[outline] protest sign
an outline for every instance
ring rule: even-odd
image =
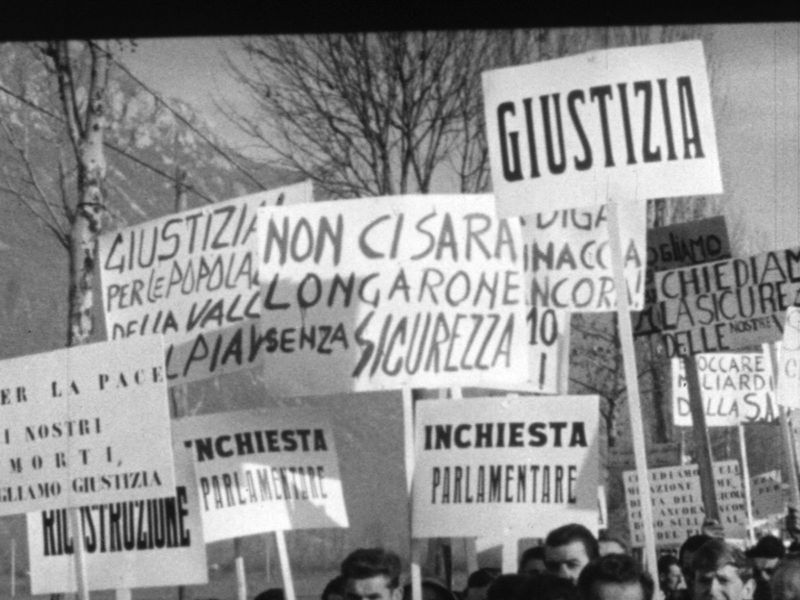
[[[555,523],[578,522],[596,532],[598,519],[598,398],[594,396],[540,396],[534,397],[476,398],[457,400],[418,402],[416,406],[414,480],[412,494],[412,537],[458,537],[498,535],[521,537],[545,537]]]
[[[307,182],[229,200],[167,216],[100,236],[98,244],[104,310],[108,335],[112,340],[145,335],[164,335],[166,347],[166,372],[170,385],[193,381],[260,365],[264,358],[263,340],[259,334],[259,295],[256,222],[259,206],[303,203],[312,201],[312,185]]]
[[[702,524],[705,518],[697,464],[652,469],[648,471],[657,545],[664,546],[679,546],[688,536],[700,533]],[[713,469],[720,516],[726,537],[741,538],[745,537],[746,520],[743,490],[738,460],[714,462]],[[623,475],[627,512],[632,545],[638,547],[643,546],[641,505],[636,471],[624,471]]]
[[[532,391],[539,393],[552,394],[562,393],[566,391],[566,378],[563,374],[568,358],[567,354],[570,334],[570,314],[564,311],[551,308],[542,308],[535,306],[530,306],[528,312],[527,319],[529,327],[529,354]]]
[[[649,198],[721,193],[722,189],[705,58],[701,41],[607,49],[525,65],[483,72],[484,107],[493,186],[498,198],[498,214],[504,217],[532,213],[532,205],[545,203],[560,208],[606,203],[607,198],[642,200]]]
[[[647,229],[647,265],[645,281],[645,305],[635,321],[634,335],[641,336],[660,332],[662,328],[660,304],[657,300],[655,284],[655,272],[730,258],[731,254],[725,219],[722,215],[703,219]]]
[[[800,409],[800,308],[796,306],[790,306],[787,310],[784,325],[783,337],[778,347],[778,366],[777,399],[778,403],[791,409]]]
[[[168,496],[175,490],[166,379],[164,375],[163,345],[158,337],[90,344],[0,361],[0,415],[0,516],[48,509],[86,506],[100,503]]]
[[[764,520],[786,515],[786,508],[790,501],[788,485],[783,483],[781,473],[779,469],[756,475],[751,478],[751,490],[753,517],[758,520]]]
[[[779,415],[774,396],[774,384],[768,359],[761,353],[715,353],[694,355],[701,387],[702,399],[705,410],[706,426],[735,426],[739,423],[770,422],[777,420]],[[692,427],[688,388],[682,359],[674,357],[671,361],[672,379],[673,421],[675,426]]]
[[[800,300],[800,246],[756,255],[746,258],[735,258],[656,273],[657,298],[663,302],[663,336],[668,356],[690,355],[702,352],[720,352],[779,340],[782,334],[785,311]]]
[[[255,410],[218,413],[180,419],[173,424],[174,437],[191,450],[195,467],[205,539],[209,542],[271,531],[348,526],[332,428],[325,418],[311,411],[296,409],[271,409],[267,412]]]
[[[206,548],[202,530],[197,489],[190,454],[185,448],[179,446],[174,449],[176,485],[173,496],[95,504],[80,509],[83,530],[88,589],[94,590],[201,584],[208,583]],[[77,591],[75,560],[75,541],[66,508],[26,514],[30,563],[31,589],[33,595]]]
[[[522,217],[524,252],[523,266],[526,276],[526,285],[530,292],[529,301],[531,305],[546,308],[550,307],[569,311],[606,312],[616,310],[616,289],[611,264],[606,205],[593,207],[559,210],[528,215]],[[631,310],[642,309],[645,267],[646,203],[629,204],[621,215],[620,226],[624,259],[623,263]]]
[[[479,386],[523,384],[530,379],[525,306],[521,268],[521,240],[518,220],[497,220],[492,195],[399,196],[319,203],[304,206],[263,208],[259,226],[261,269],[264,300],[262,333],[269,356],[265,366],[268,385],[278,395],[332,394],[337,392],[422,387]]]

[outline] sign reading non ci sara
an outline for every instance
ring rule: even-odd
[[[307,182],[229,200],[167,216],[100,236],[98,243],[106,330],[112,340],[149,335],[163,335],[165,340],[167,377],[170,384],[185,383],[260,365],[264,357],[264,339],[260,335],[258,321],[260,315],[256,223],[259,206],[303,203],[312,201],[312,185]]]
[[[48,509],[74,507],[171,495],[175,489],[166,378],[164,372],[163,345],[158,337],[150,337],[91,344],[0,361],[0,424],[0,516]]]
[[[526,314],[521,267],[521,240],[518,220],[504,220],[496,218],[493,195],[399,196],[262,208],[259,223],[261,274],[264,302],[262,330],[268,355],[264,369],[267,382],[276,395],[302,395],[415,387],[479,386],[524,384],[529,378]]]
[[[176,421],[173,427],[175,437],[190,450],[194,460],[205,539],[209,542],[271,531],[316,528],[348,527],[348,523],[332,427],[326,419],[314,412],[297,409],[271,409],[267,412],[255,410],[226,412],[185,418]]]
[[[608,197],[636,200],[649,198],[721,193],[722,189],[706,64],[701,41],[675,43],[601,50],[558,59],[483,72],[484,107],[492,178],[500,216],[524,215],[545,204],[562,208],[605,203]]]
[[[206,547],[203,536],[195,478],[190,455],[182,445],[175,448],[175,472],[177,484],[173,496],[90,505],[79,509],[82,522],[88,589],[95,590],[204,584],[208,582]],[[75,559],[76,542],[66,508],[26,514],[31,572],[31,590],[33,594],[69,593],[77,591]]]
[[[597,493],[598,479],[598,398],[594,396],[539,396],[533,397],[478,398],[441,401],[431,400],[417,403],[415,411],[415,461],[413,490],[412,529],[414,537],[481,536],[502,534],[520,537],[544,537],[555,523],[578,522],[596,532],[598,521]]]

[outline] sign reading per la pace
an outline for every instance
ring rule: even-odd
[[[280,395],[300,395],[415,387],[525,385],[529,378],[528,337],[521,265],[520,221],[496,218],[493,195],[398,196],[309,204],[302,207],[263,207],[259,230],[262,287],[264,298],[262,325],[268,356],[265,369],[268,385]]]
[[[166,371],[169,384],[185,383],[260,365],[264,357],[264,340],[258,328],[259,296],[256,220],[259,206],[303,203],[312,201],[312,183],[306,182],[262,192],[170,215],[103,235],[98,240],[104,309],[108,334],[113,340],[144,335],[164,335],[166,347]]]
[[[578,522],[596,532],[598,523],[597,498],[598,474],[598,398],[594,396],[540,396],[536,397],[478,398],[417,403],[415,419],[415,462],[413,492],[412,529],[414,537],[481,536],[503,533],[518,536],[544,537],[555,523]]]
[[[162,341],[156,336],[115,342],[97,343],[5,360],[0,363],[0,516],[49,509],[85,506],[100,503],[172,495],[175,489],[166,378],[164,374]]]
[[[271,409],[267,412],[255,410],[218,413],[180,419],[173,426],[174,434],[191,452],[194,461],[201,506],[204,535],[207,542],[279,530],[344,527],[348,525],[332,426],[316,412],[298,409]]]
[[[80,508],[84,541],[83,545],[88,589],[93,590],[200,584],[208,583],[208,569],[199,506],[199,501],[191,458],[187,450],[180,446],[175,448],[175,472],[177,485],[172,496],[94,504]],[[76,541],[66,508],[26,514],[31,572],[31,592],[36,595],[65,592],[76,592],[77,588],[75,560]]]
[[[484,107],[493,184],[500,216],[523,215],[531,212],[531,203],[548,203],[559,208],[606,202],[609,197],[632,200],[722,192],[709,85],[702,43],[697,41],[611,49],[483,72]]]
[[[779,340],[782,335],[786,309],[800,302],[800,246],[781,250],[771,251],[745,258],[734,258],[656,273],[656,291],[662,306],[664,342],[668,356],[690,355],[702,352],[720,352]]]

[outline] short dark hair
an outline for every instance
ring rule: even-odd
[[[696,552],[700,547],[713,538],[704,534],[696,534],[687,538],[679,548],[678,559],[682,569],[684,565],[684,557],[687,552]]]
[[[514,600],[529,600],[534,598],[537,600],[579,600],[578,590],[572,582],[551,573],[544,572],[529,577],[521,590],[521,596],[511,599]]]
[[[341,575],[346,581],[352,579],[366,579],[381,575],[388,578],[388,587],[396,589],[399,585],[399,580],[401,569],[401,561],[397,554],[379,547],[374,548],[359,548],[350,553],[341,564]]]
[[[285,597],[283,588],[270,588],[259,593],[253,600],[284,600]]]
[[[501,574],[490,583],[487,589],[486,596],[487,600],[508,600],[512,598],[519,598],[522,591],[529,578],[528,576],[517,574]]]
[[[519,559],[518,566],[518,572],[521,570],[525,563],[531,560],[538,560],[545,561],[544,546],[540,545],[528,548],[522,553]]]
[[[700,547],[693,556],[691,566],[692,572],[705,571],[714,571],[726,565],[731,565],[735,567],[742,581],[746,582],[753,577],[753,568],[751,560],[739,549],[718,538],[712,538]]]
[[[345,592],[346,579],[342,575],[338,575],[330,580],[326,585],[322,592],[320,599],[325,600],[332,594],[343,596]]]
[[[588,600],[594,597],[595,586],[600,583],[629,584],[640,585],[646,600],[652,599],[655,585],[650,575],[642,569],[638,562],[628,554],[609,554],[592,561],[583,569],[578,579],[578,590],[582,599]]]
[[[681,566],[677,557],[671,554],[663,554],[658,558],[657,563],[657,568],[659,575],[664,574],[668,572],[670,567],[674,565]]]
[[[579,540],[584,546],[587,555],[590,560],[596,559],[599,555],[598,541],[588,528],[578,523],[570,523],[552,530],[548,534],[545,540],[545,547],[554,547],[563,546]]]
[[[609,533],[607,529],[604,529],[599,532],[597,539],[598,539],[598,547],[600,542],[610,542],[618,544],[622,548],[624,553],[626,553],[629,551],[627,543],[619,537],[613,535]]]

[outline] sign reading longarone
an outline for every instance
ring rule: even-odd
[[[180,419],[173,426],[175,438],[189,448],[193,456],[199,492],[204,535],[207,542],[278,530],[343,527],[348,525],[332,428],[326,420],[311,411],[296,409],[271,409],[267,412],[254,410],[227,412]]]
[[[103,235],[98,241],[105,319],[109,337],[114,340],[147,335],[163,335],[165,340],[167,377],[170,384],[185,383],[260,365],[264,357],[264,340],[259,334],[259,296],[256,222],[258,208],[266,205],[303,203],[312,201],[312,185],[307,182],[241,197],[170,215]]]
[[[175,489],[166,380],[164,376],[163,345],[158,337],[92,344],[0,361],[0,483],[0,516],[48,509],[85,506],[101,503],[172,495]]]
[[[654,524],[657,546],[679,546],[689,536],[699,533],[705,517],[697,464],[650,469],[648,473],[653,511]],[[713,468],[720,515],[726,538],[744,538],[746,525],[746,514],[741,477],[738,461],[715,461]],[[633,547],[641,547],[644,542],[641,505],[636,471],[623,471],[623,479],[631,538]]]
[[[608,196],[622,200],[718,193],[722,190],[706,64],[701,41],[599,50],[579,55],[489,71],[483,74],[484,105],[493,184],[500,216],[530,214],[532,205],[547,203],[560,208],[607,202]]]
[[[404,386],[429,387],[525,384],[529,368],[519,220],[497,219],[492,195],[417,195],[316,203],[304,206],[263,208],[259,226],[261,277],[264,299],[262,334],[265,340],[267,382],[277,395],[299,395],[400,388]]]
[[[530,291],[529,302],[533,306],[571,311],[604,312],[616,310],[617,298],[611,262],[606,204],[594,207],[543,212],[523,217],[524,267],[527,287]],[[620,234],[622,238],[623,263],[631,310],[642,309],[645,268],[646,203],[637,203],[628,207],[620,215]]]
[[[81,508],[88,589],[94,590],[201,584],[208,583],[206,548],[202,530],[198,497],[191,459],[187,450],[181,446],[175,449],[175,472],[177,483],[173,496],[97,504]],[[76,592],[75,540],[66,508],[26,514],[31,571],[31,590],[33,594]]]
[[[695,361],[699,377],[707,426],[735,426],[739,423],[770,422],[778,418],[778,408],[774,398],[775,388],[767,357],[761,353],[711,353],[696,355]],[[674,426],[693,426],[683,360],[678,357],[671,360]]]
[[[663,336],[668,356],[690,355],[703,352],[720,352],[779,340],[782,335],[786,309],[800,302],[800,247],[771,251],[745,258],[735,258],[655,273],[657,298],[662,302]]]
[[[414,537],[485,536],[501,532],[519,537],[545,537],[554,523],[577,522],[596,532],[598,516],[597,496],[598,476],[598,398],[594,396],[541,396],[533,397],[477,398],[417,403],[415,419],[415,461],[413,491],[412,532]]]

